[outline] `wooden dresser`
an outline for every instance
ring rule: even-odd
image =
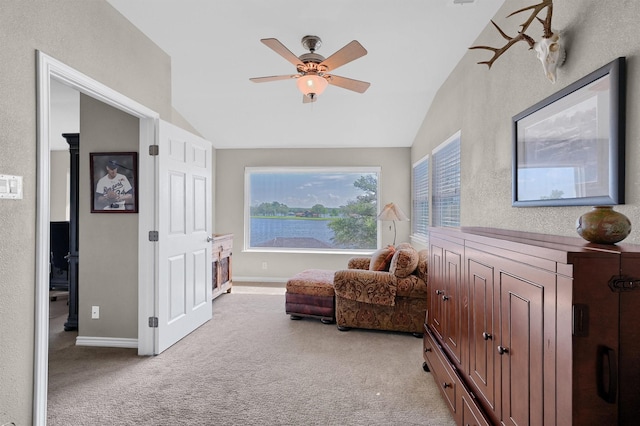
[[[620,244],[611,246],[590,244],[581,239],[485,228],[431,228],[429,236],[430,257],[428,286],[430,297],[425,326],[424,349],[425,368],[430,370],[457,423],[461,425],[630,425],[640,423],[640,246]]]
[[[212,240],[213,274],[212,272],[212,299],[214,299],[224,292],[230,293],[232,286],[232,258],[233,234],[215,234]]]

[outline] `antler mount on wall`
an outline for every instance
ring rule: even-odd
[[[498,57],[515,44],[520,41],[526,41],[531,49],[535,50],[538,58],[541,62],[546,76],[552,83],[555,83],[557,68],[564,62],[565,56],[565,52],[558,33],[552,30],[551,25],[553,10],[553,0],[544,0],[539,3],[515,11],[508,15],[507,18],[525,11],[531,11],[529,18],[520,26],[521,28],[517,35],[513,37],[508,36],[492,19],[491,22],[496,28],[501,35],[508,42],[502,47],[498,48],[487,46],[474,46],[469,48],[491,50],[494,54],[492,58],[488,61],[478,62],[478,64],[485,64],[490,68]],[[525,33],[534,20],[539,21],[543,27],[543,37],[537,42],[530,36]],[[537,16],[546,8],[547,13],[544,20]]]

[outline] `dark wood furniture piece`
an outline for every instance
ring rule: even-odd
[[[428,284],[430,299],[425,325],[424,346],[425,371],[430,369],[457,423],[461,425],[615,425],[636,425],[640,416],[640,328],[637,323],[640,312],[640,247],[629,245],[594,245],[580,239],[484,228],[431,228],[429,236],[430,255]]]
[[[79,297],[78,281],[79,237],[78,233],[79,225],[79,133],[65,133],[61,135],[66,139],[69,146],[70,160],[70,203],[69,238],[69,252],[67,256],[68,264],[69,290],[69,313],[68,318],[64,325],[64,331],[72,331],[78,329],[78,319]]]
[[[224,292],[230,293],[232,286],[232,258],[233,234],[215,234],[212,240],[213,271],[212,276],[212,299],[214,299]]]
[[[69,237],[70,233],[68,221],[50,221],[50,241],[49,245],[50,249],[49,287],[49,291],[69,291],[69,266],[68,262],[69,246]]]

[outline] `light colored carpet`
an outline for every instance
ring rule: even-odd
[[[160,355],[153,357],[138,357],[133,349],[74,347],[75,333],[53,330],[50,347],[48,425],[360,425],[454,425],[453,420],[430,374],[422,370],[422,342],[410,334],[360,330],[341,332],[334,326],[310,319],[291,321],[284,311],[284,289],[235,286],[232,292],[213,301],[213,319]]]

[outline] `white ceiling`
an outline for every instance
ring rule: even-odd
[[[437,90],[505,0],[477,0],[472,4],[454,4],[454,0],[176,0],[106,0],[172,57],[172,95],[174,108],[217,148],[410,147]],[[334,74],[372,83],[367,92],[360,94],[330,85],[315,103],[304,104],[293,80],[255,84],[248,78],[296,73],[294,66],[260,42],[261,38],[277,38],[296,55],[306,53],[300,42],[304,35],[318,35],[323,41],[318,53],[327,57],[355,38],[369,51],[367,55],[339,68]]]

